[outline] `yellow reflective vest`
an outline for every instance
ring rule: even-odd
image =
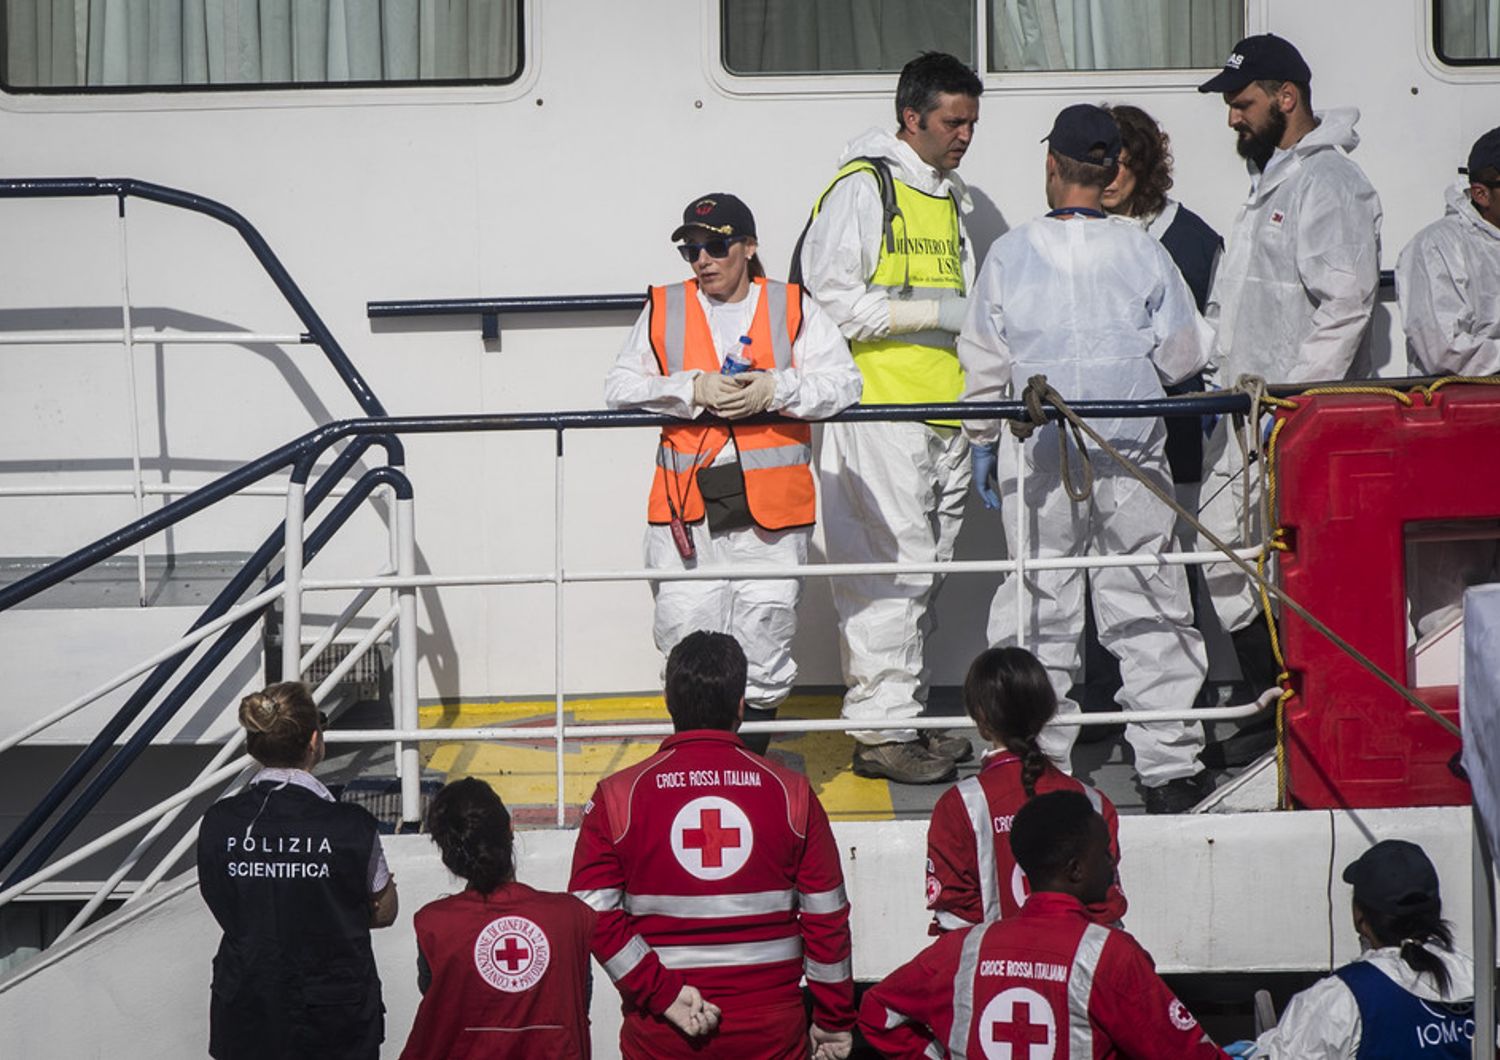
[[[892,299],[936,299],[948,293],[965,293],[958,205],[951,196],[928,195],[892,178],[896,209],[888,230],[882,234],[879,260],[869,285],[885,289]],[[938,330],[850,342],[851,354],[864,379],[862,404],[910,404],[958,402],[964,390],[964,375],[950,334]],[[842,168],[814,206],[814,217],[833,186],[853,173],[867,172],[885,189],[881,176],[871,159],[855,159]]]

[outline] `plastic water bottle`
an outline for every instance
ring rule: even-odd
[[[728,376],[736,375],[751,370],[753,366],[753,362],[750,352],[751,339],[743,334],[738,340],[739,346],[726,355],[721,366],[721,374]]]

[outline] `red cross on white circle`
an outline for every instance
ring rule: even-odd
[[[680,809],[673,819],[670,838],[673,854],[685,870],[699,879],[712,880],[723,879],[734,874],[748,861],[753,843],[753,832],[749,818],[737,804],[721,796],[702,796],[689,802]]]
[[[991,999],[982,1012],[978,1025],[980,1045],[987,1060],[1053,1060],[1057,1045],[1057,1029],[1051,1004],[1040,993],[1025,987],[1011,987]]]

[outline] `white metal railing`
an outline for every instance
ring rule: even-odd
[[[394,731],[342,732],[339,737],[350,741],[395,740],[403,820],[415,823],[420,817],[418,740],[504,739],[551,740],[554,744],[557,825],[565,823],[565,740],[590,736],[651,736],[670,732],[670,726],[592,725],[567,723],[564,692],[565,590],[567,585],[594,582],[704,580],[839,576],[861,574],[996,572],[1016,575],[1017,642],[1025,647],[1028,598],[1024,576],[1027,570],[1150,568],[1177,565],[1207,565],[1232,562],[1216,551],[1138,555],[1028,558],[1025,505],[1015,504],[1014,558],[1003,560],[733,567],[677,571],[636,568],[574,572],[567,570],[563,553],[565,477],[564,427],[557,426],[554,465],[554,552],[552,570],[509,574],[415,574],[414,501],[398,499],[393,551],[397,575],[377,578],[308,579],[303,572],[304,488],[295,483],[288,487],[284,544],[283,673],[295,674],[304,594],[312,592],[386,588],[393,592],[403,611],[396,625]],[[415,592],[417,588],[470,586],[553,585],[554,724],[530,729],[445,730],[419,735],[417,704]],[[963,726],[968,719],[820,721],[788,720],[748,724],[745,732],[860,731]],[[1213,720],[1202,711],[1185,710],[1115,717],[1097,714],[1059,719],[1059,723],[1082,725],[1175,720]],[[1240,559],[1255,561],[1264,552],[1263,544],[1236,552]],[[1253,417],[1246,417],[1242,430],[1249,446],[1258,434]],[[1020,461],[1015,496],[1026,497],[1026,469]],[[1225,718],[1247,716],[1262,708],[1253,704]]]
[[[1008,559],[922,563],[827,564],[678,571],[639,568],[569,571],[564,558],[564,458],[560,426],[555,467],[554,561],[552,570],[505,574],[415,574],[415,501],[397,494],[388,528],[389,568],[370,577],[308,578],[303,565],[306,534],[305,484],[294,480],[287,485],[282,585],[270,588],[0,743],[0,752],[54,724],[164,661],[280,598],[283,604],[281,673],[288,679],[301,676],[380,591],[388,594],[386,608],[314,692],[320,704],[339,680],[389,633],[393,640],[393,728],[331,731],[326,738],[334,744],[393,744],[404,821],[419,819],[420,743],[438,741],[551,742],[556,759],[556,823],[565,822],[565,742],[570,739],[658,737],[673,731],[668,722],[590,724],[567,721],[563,691],[565,588],[582,583],[784,577],[832,577],[861,574],[1000,572],[1018,576],[1018,638],[1024,646],[1027,570],[1146,568],[1231,562],[1218,552],[1179,552],[1151,555],[1053,557],[1026,557],[1024,506],[1016,506],[1015,557]],[[418,721],[416,589],[455,586],[511,586],[552,584],[554,600],[554,716],[552,725],[423,730]],[[241,775],[251,763],[248,756],[233,757],[243,741],[237,732],[188,787],[0,893],[0,906],[135,832],[148,830],[65,930],[66,935],[77,931],[164,835],[192,799]],[[965,727],[968,718],[928,717],[887,720],[789,719],[745,724],[747,734]],[[1264,702],[1232,707],[1139,712],[1079,713],[1056,718],[1053,725],[1078,726],[1246,718],[1265,708]],[[357,591],[332,624],[308,645],[303,645],[304,599],[309,592]],[[149,893],[194,842],[194,824],[131,893],[128,902]],[[1261,546],[1237,551],[1242,559],[1257,559]],[[1023,467],[1016,496],[1025,496]]]

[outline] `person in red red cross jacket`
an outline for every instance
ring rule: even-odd
[[[599,912],[594,949],[625,1001],[620,1050],[624,1057],[805,1058],[835,1060],[849,1055],[854,1018],[849,912],[837,848],[824,810],[804,777],[752,753],[735,734],[744,706],[746,659],[734,637],[695,631],[671,650],[666,667],[665,699],[676,730],[648,760],[604,779],[586,806],[573,860],[570,891]],[[660,1014],[688,983],[721,1012],[716,1031],[697,1043],[686,1038]],[[809,1028],[799,984],[805,976],[812,999],[812,1024]]]
[[[864,995],[858,1024],[868,1043],[886,1057],[983,1056],[1048,1057],[1052,1060],[1217,1060],[1226,1056],[1159,976],[1149,955],[1128,933],[1091,921],[1087,906],[1105,899],[1116,867],[1107,826],[1083,793],[1059,791],[1038,795],[1017,812],[1010,834],[1010,846],[1033,888],[1018,915],[943,936]]]
[[[1118,817],[1114,805],[1101,793],[1059,770],[1039,747],[1039,735],[1057,711],[1057,699],[1044,667],[1028,650],[1008,647],[986,649],[971,663],[963,688],[963,703],[983,739],[991,743],[978,773],[946,791],[935,805],[927,833],[926,906],[935,913],[930,933],[935,935],[1017,914],[1030,888],[1010,849],[1009,834],[1015,813],[1038,792],[1069,790],[1082,792],[1103,817],[1109,831],[1111,853],[1118,862]],[[1089,909],[1090,917],[1100,924],[1118,924],[1126,913],[1127,900],[1117,881],[1111,884],[1105,901]]]

